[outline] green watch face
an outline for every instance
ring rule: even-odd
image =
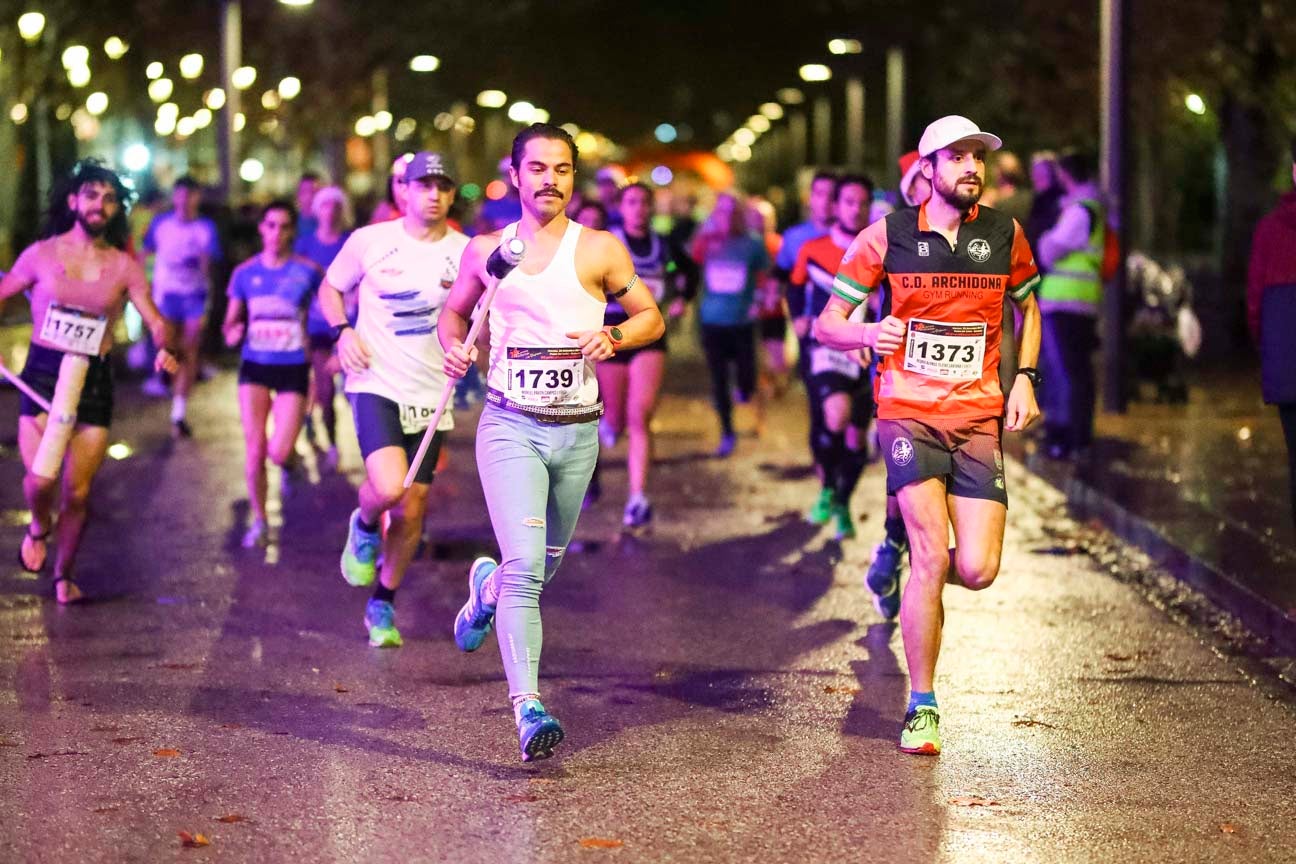
[[[623,340],[623,334],[618,327],[612,326],[609,331],[610,336],[614,342],[619,342]]]

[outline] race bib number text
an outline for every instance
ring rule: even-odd
[[[399,414],[402,433],[407,435],[422,434],[428,426],[435,412],[435,408],[422,406],[399,404]]]
[[[46,310],[41,329],[41,340],[51,346],[67,352],[92,356],[99,356],[107,327],[107,318],[71,307],[51,304]]]
[[[914,318],[909,321],[904,366],[905,371],[948,380],[975,380],[982,377],[986,338],[986,323],[949,323]]]
[[[249,323],[247,339],[249,348],[257,352],[278,352],[301,351],[304,346],[304,335],[302,323],[295,319],[254,319]]]
[[[528,348],[508,347],[507,352],[508,397],[520,403],[542,405],[563,403],[575,400],[584,384],[584,358],[579,348],[560,347],[550,348]]]

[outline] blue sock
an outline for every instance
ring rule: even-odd
[[[934,691],[926,692],[911,691],[907,711],[906,713],[914,711],[918,707],[924,706],[934,708],[938,708]]]

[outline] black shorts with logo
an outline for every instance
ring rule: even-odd
[[[402,428],[399,405],[395,402],[375,394],[365,393],[348,394],[351,403],[359,445],[364,459],[381,448],[394,446],[400,447],[405,451],[408,461],[412,461],[422,441],[423,432],[405,433]],[[434,435],[428,450],[415,478],[415,482],[429,484],[433,481],[436,466],[446,433],[438,430]]]
[[[98,426],[106,428],[110,426],[114,403],[114,382],[110,363],[106,357],[89,357],[90,363],[77,406],[76,424]],[[20,378],[34,390],[48,400],[52,400],[65,352],[33,343],[30,347]],[[44,408],[24,394],[20,394],[20,415],[33,417],[46,413]]]
[[[887,465],[887,493],[894,494],[903,487],[934,477],[944,478],[948,494],[959,497],[993,500],[1008,506],[1001,448],[1002,420],[997,417],[969,420],[911,419],[878,421],[879,443]]]

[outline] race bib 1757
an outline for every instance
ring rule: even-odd
[[[99,356],[107,327],[107,318],[72,307],[51,303],[46,310],[40,333],[41,340],[50,346],[67,352],[92,356]]]

